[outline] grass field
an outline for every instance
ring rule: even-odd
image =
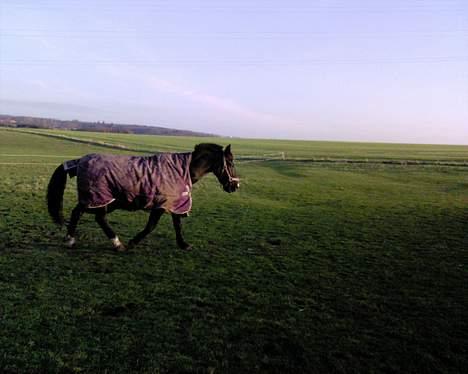
[[[0,128],[0,372],[78,372],[127,373],[131,372],[286,373],[465,373],[468,362],[468,168],[443,166],[319,163],[275,160],[237,163],[238,172],[243,179],[240,191],[234,194],[225,194],[211,175],[195,186],[193,213],[184,222],[185,237],[195,248],[191,253],[177,250],[170,218],[164,216],[157,230],[135,249],[122,255],[114,252],[91,216],[84,216],[79,227],[79,246],[72,251],[63,247],[64,230],[54,226],[47,216],[44,198],[48,178],[60,162],[90,152],[125,152]],[[265,141],[229,139],[235,153],[246,155],[285,152],[299,158],[320,157],[468,161],[468,147],[387,145]],[[199,139],[72,133],[65,134],[128,145],[135,149],[190,150]],[[114,212],[109,220],[125,242],[145,225],[147,213]],[[70,180],[65,195],[65,212],[69,213],[75,201],[74,180]],[[214,139],[225,145],[228,140]]]
[[[399,160],[446,161],[459,162],[468,164],[468,146],[462,146],[391,144],[381,143],[346,143],[342,142],[271,140],[238,139],[232,138],[226,139],[209,137],[209,138],[182,137],[168,136],[162,137],[125,134],[65,131],[55,130],[41,130],[40,133],[55,136],[65,136],[83,140],[101,142],[125,146],[133,150],[144,152],[165,151],[185,151],[193,149],[193,145],[202,142],[212,142],[231,143],[238,156],[245,157],[275,158],[300,159],[332,159],[341,160],[346,159],[353,160],[357,159],[364,160]]]

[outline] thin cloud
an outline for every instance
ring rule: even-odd
[[[136,69],[116,67],[106,67],[105,70],[109,73],[122,79],[123,76],[131,80],[139,86],[145,86],[152,90],[174,95],[184,98],[192,102],[203,105],[214,112],[221,112],[230,117],[234,116],[241,120],[261,126],[273,126],[290,125],[291,121],[272,114],[251,109],[231,99],[214,95],[196,90],[190,87],[186,87],[175,82],[161,78],[153,73],[142,72]]]

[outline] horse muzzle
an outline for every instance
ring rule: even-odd
[[[224,185],[223,186],[224,191],[230,193],[232,193],[236,191],[240,186],[240,180],[237,178],[231,178],[233,179]]]

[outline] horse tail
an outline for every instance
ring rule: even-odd
[[[49,215],[52,217],[53,222],[61,226],[64,224],[63,207],[63,199],[64,191],[66,186],[67,178],[67,172],[63,164],[60,164],[56,169],[52,175],[48,185],[47,194],[47,203]]]

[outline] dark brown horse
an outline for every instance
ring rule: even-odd
[[[129,241],[128,247],[134,247],[153,230],[164,212],[171,213],[176,236],[177,245],[182,249],[192,248],[182,237],[181,218],[191,210],[191,186],[208,173],[213,172],[225,191],[229,193],[236,191],[239,187],[239,179],[236,174],[230,144],[225,149],[215,144],[198,144],[191,153],[163,153],[150,156],[126,156],[91,154],[75,160],[70,160],[57,167],[49,182],[47,196],[48,211],[54,222],[60,225],[64,224],[62,209],[63,205],[63,198],[67,177],[77,177],[78,203],[72,212],[67,228],[66,244],[71,248],[76,244],[75,233],[78,222],[83,213],[93,213],[96,220],[117,251],[127,250],[106,220],[106,215],[116,209],[135,210],[145,209],[150,211],[149,219],[145,228]]]

